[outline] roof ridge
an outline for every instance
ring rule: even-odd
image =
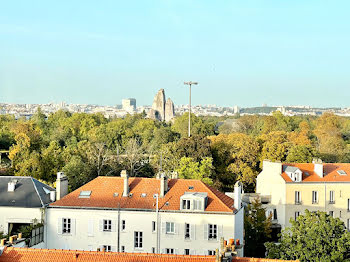
[[[214,193],[214,190],[226,196],[225,194],[218,190],[210,186],[203,182],[204,181],[199,180],[201,183],[205,185],[205,187],[207,187],[215,196],[221,203],[231,211],[232,209],[225,203],[223,201],[219,196],[218,197],[215,191]]]
[[[33,177],[31,177],[31,180],[33,184],[35,190],[37,194],[42,205],[42,207],[45,207],[44,202],[43,204],[42,198],[41,198],[37,188],[34,182]]]

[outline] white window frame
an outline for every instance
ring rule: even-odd
[[[152,221],[152,231],[153,233],[157,231],[156,222],[157,221]]]
[[[295,191],[295,204],[300,204],[301,202],[301,192],[299,191]]]
[[[312,204],[318,204],[318,191],[312,191]]]
[[[166,222],[166,234],[175,234],[176,230],[175,232],[175,223],[173,222]]]
[[[218,238],[218,225],[216,224],[208,224],[208,239],[211,240],[217,240]]]
[[[184,234],[184,238],[187,240],[191,239],[191,225],[189,223],[185,223]]]
[[[62,218],[62,234],[72,234],[72,219],[70,218]]]
[[[185,210],[191,210],[191,200],[187,199],[182,199],[182,209]]]
[[[295,222],[297,219],[300,215],[300,211],[296,211],[295,214]]]
[[[124,253],[125,251],[125,246],[121,246],[121,252]]]
[[[175,254],[175,249],[173,248],[165,248],[165,254]]]
[[[350,197],[348,200],[348,206],[347,211],[350,211]]]
[[[190,255],[191,253],[190,249],[184,249],[184,255]],[[187,251],[188,251],[188,252],[187,253]]]
[[[103,232],[112,232],[112,220],[104,219],[103,222]]]
[[[329,211],[329,215],[332,217],[334,217],[334,211]]]
[[[122,220],[121,227],[121,231],[125,231],[126,229],[126,221],[124,220]]]
[[[141,231],[134,231],[134,248],[137,249],[143,249],[143,232]]]
[[[350,230],[350,219],[347,219],[347,230]]]
[[[103,245],[103,247],[105,250],[105,252],[111,252],[112,250],[112,246],[110,245]]]
[[[208,255],[211,256],[215,256],[216,252],[215,250],[208,250]]]
[[[335,202],[335,197],[334,199],[335,193],[335,191],[331,190],[330,193],[330,198],[329,202],[330,204],[334,204]]]

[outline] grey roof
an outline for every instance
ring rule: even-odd
[[[45,206],[50,203],[50,191],[55,191],[55,189],[42,183],[39,181],[31,177],[7,176],[0,176],[0,206],[22,207],[31,208],[40,208]],[[14,180],[17,180],[16,186],[14,192],[8,192],[8,183]]]
[[[299,168],[292,166],[286,166],[284,169],[285,172],[292,172],[293,173],[299,169]]]

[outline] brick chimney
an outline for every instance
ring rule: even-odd
[[[68,179],[64,174],[63,172],[59,172],[57,173],[56,188],[56,200],[60,200],[63,197],[68,194]]]
[[[126,170],[122,170],[121,172],[121,176],[123,179],[123,197],[128,197],[129,195],[129,183],[128,178],[129,178]]]

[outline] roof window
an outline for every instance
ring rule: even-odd
[[[194,186],[188,186],[190,187],[187,189],[192,190],[194,189]]]
[[[120,194],[116,192],[113,194],[114,197],[118,197],[119,195]]]
[[[141,196],[142,198],[143,196],[143,198],[147,196],[147,194],[146,193],[142,193]]]
[[[90,198],[91,192],[93,191],[81,191],[79,195],[79,198]]]
[[[339,170],[336,172],[340,175],[347,175],[347,173],[343,170]]]

